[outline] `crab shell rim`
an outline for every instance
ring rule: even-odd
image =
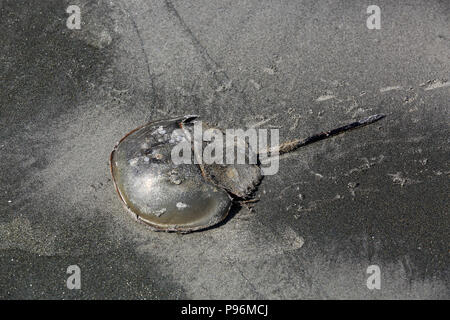
[[[149,230],[160,232],[174,232],[178,233],[185,234],[193,232],[205,230],[217,225],[224,221],[228,216],[232,206],[232,200],[231,196],[227,193],[230,199],[231,203],[227,210],[221,218],[221,219],[210,224],[202,226],[192,227],[187,228],[179,227],[175,225],[169,228],[160,226],[149,221],[141,217],[136,213],[132,211],[125,201],[116,183],[116,182],[113,170],[113,165],[112,163],[114,154],[116,151],[120,143],[130,135],[144,127],[153,123],[157,121],[151,121],[134,129],[129,132],[122,137],[115,145],[110,155],[109,162],[110,171],[115,189],[119,197],[122,204],[126,210],[136,221],[145,225],[151,229]],[[176,117],[172,119],[160,119],[162,120],[185,119],[179,123],[189,120],[187,119],[197,118],[197,115],[189,115],[181,117]],[[203,170],[201,170],[202,176],[204,176]]]

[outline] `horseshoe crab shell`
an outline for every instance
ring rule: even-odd
[[[110,157],[110,165],[112,177],[119,196],[129,212],[133,214],[137,219],[151,226],[154,230],[188,232],[207,228],[220,222],[226,217],[231,206],[231,198],[225,190],[205,180],[198,165],[193,164],[183,164],[175,165],[171,159],[171,151],[174,145],[185,138],[180,128],[182,122],[187,122],[194,117],[188,116],[152,122],[138,128],[125,135],[114,148]]]

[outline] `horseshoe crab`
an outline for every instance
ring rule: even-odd
[[[184,233],[205,229],[217,224],[225,219],[234,201],[249,201],[262,179],[260,164],[214,164],[196,163],[192,157],[190,164],[174,164],[171,160],[171,151],[176,144],[187,139],[197,116],[183,116],[170,119],[151,122],[135,129],[124,136],[115,146],[110,157],[110,168],[116,191],[126,208],[137,220],[146,224],[156,231],[174,231]],[[382,119],[385,115],[379,114],[332,130],[320,133],[304,139],[299,139],[283,143],[267,151],[281,154],[293,151],[303,146]],[[213,128],[223,135],[220,129]],[[235,143],[247,143],[239,140]]]

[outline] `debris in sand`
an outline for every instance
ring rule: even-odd
[[[292,228],[288,226],[284,231],[282,235],[283,240],[288,244],[284,246],[284,250],[289,250],[287,251],[299,249],[303,246],[305,242],[304,238],[297,234],[297,232]]]
[[[347,186],[348,186],[349,189],[355,189],[358,185],[359,187],[359,183],[355,182],[349,182]]]
[[[400,172],[398,172],[394,174],[387,174],[392,177],[392,180],[394,184],[398,184],[402,187],[406,185],[415,184],[415,183],[419,183],[420,181],[413,180],[409,178],[402,176],[404,175]]]
[[[229,81],[219,86],[215,91],[218,92],[223,92],[228,90],[231,89],[232,85],[232,80]]]
[[[355,187],[356,189],[359,185],[359,183],[355,182],[349,182],[347,185],[348,188],[350,193],[353,196],[351,197],[355,197],[356,193],[355,192]]]
[[[450,86],[450,82],[449,82],[446,80],[439,80],[433,79],[435,80],[429,80],[425,83],[424,83],[419,86],[423,86],[427,85],[427,87],[423,89],[426,91],[427,91]]]
[[[327,94],[328,95],[323,95],[317,98],[316,101],[319,102],[325,101],[328,100],[335,98],[335,95]]]
[[[261,85],[254,80],[252,79],[250,79],[249,82],[253,85],[256,90],[260,90],[261,89]]]
[[[272,66],[273,67],[269,67],[263,68],[263,70],[264,72],[270,75],[274,75],[277,70],[276,71],[276,67]]]
[[[390,87],[380,88],[380,92],[386,92],[394,90],[399,90],[403,88],[400,86],[388,86]]]
[[[426,165],[428,161],[428,159],[426,158],[424,159],[419,160],[419,163],[423,165]]]

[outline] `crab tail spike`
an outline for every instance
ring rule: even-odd
[[[385,114],[377,114],[368,117],[359,121],[353,122],[344,126],[327,131],[316,134],[304,139],[298,139],[280,144],[280,145],[272,148],[268,151],[271,153],[278,150],[279,155],[286,153],[291,152],[299,148],[318,141],[334,136],[353,129],[359,128],[366,125],[371,124],[385,117]]]

